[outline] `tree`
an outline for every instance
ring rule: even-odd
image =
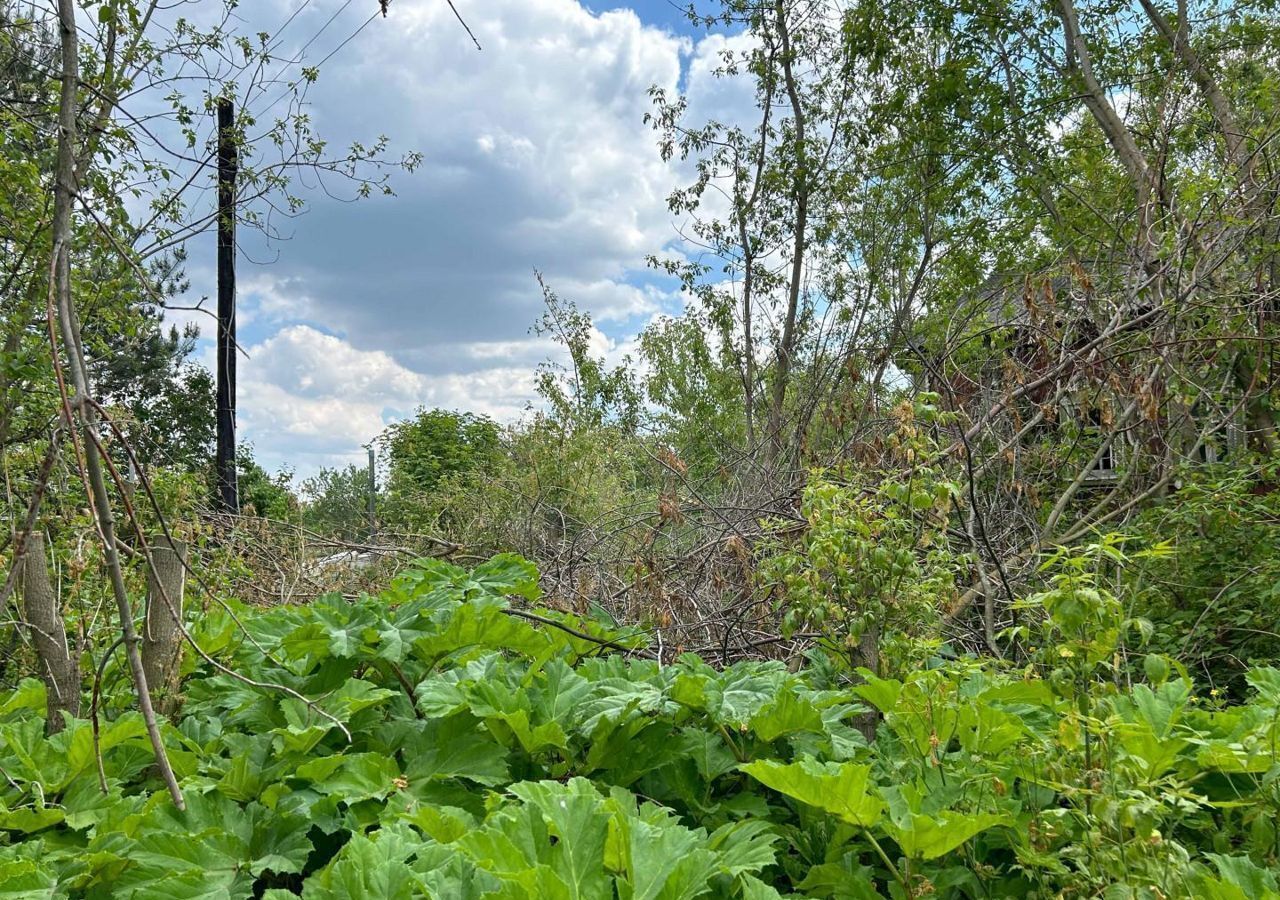
[[[624,430],[632,430],[637,426],[639,398],[627,361],[611,370],[607,368],[604,360],[593,353],[593,337],[596,333],[590,315],[554,292],[539,273],[534,273],[543,294],[544,313],[532,331],[538,335],[548,335],[568,353],[568,366],[547,361],[538,368],[537,391],[549,405],[550,417],[566,430],[616,425]]]
[[[385,138],[335,154],[316,134],[298,104],[319,71],[305,66],[297,79],[281,78],[294,59],[279,65],[270,34],[240,34],[232,3],[224,7],[222,21],[206,29],[184,18],[161,22],[168,12],[155,0],[114,0],[97,6],[95,19],[81,18],[74,0],[58,0],[53,13],[17,17],[6,3],[4,24],[14,23],[16,42],[5,31],[0,57],[20,108],[15,114],[5,97],[4,121],[21,125],[11,147],[6,126],[3,164],[30,156],[35,165],[14,163],[17,202],[3,208],[19,225],[0,237],[23,248],[4,279],[6,308],[3,378],[5,452],[18,413],[33,421],[31,440],[55,423],[12,544],[15,561],[22,559],[64,440],[73,447],[68,457],[101,541],[102,562],[139,708],[160,774],[179,810],[185,807],[151,705],[121,553],[126,550],[153,567],[147,540],[131,498],[134,486],[124,473],[137,473],[147,502],[153,497],[145,468],[97,382],[117,376],[127,404],[138,380],[168,369],[168,363],[150,356],[134,371],[113,356],[120,350],[104,334],[139,340],[149,351],[179,353],[180,342],[161,335],[155,310],[165,306],[164,287],[184,240],[209,228],[217,213],[191,203],[212,145],[201,114],[238,89],[260,99],[262,87],[287,81],[288,110],[249,138],[257,110],[242,104],[236,135],[243,162],[236,214],[248,224],[271,229],[268,209],[295,216],[305,204],[292,189],[291,174],[301,169],[338,174],[354,183],[358,196],[386,186]],[[113,281],[124,281],[147,300],[141,305],[130,292],[120,319],[112,318]],[[23,340],[48,335],[44,381]],[[148,213],[133,222],[126,210],[124,198],[149,199]],[[192,649],[217,666],[182,627],[179,612],[169,607]],[[132,548],[117,525],[121,515],[133,521]],[[14,565],[0,595],[1,608],[12,592]],[[418,158],[412,154],[392,164],[412,169]],[[36,126],[43,118],[55,137],[51,142]],[[286,685],[269,686],[307,702]],[[35,397],[36,403],[14,403],[15,397]],[[250,680],[222,666],[228,677]]]
[[[349,542],[364,541],[370,538],[371,525],[368,514],[370,485],[368,469],[352,464],[340,469],[323,468],[315,475],[302,482],[301,493],[305,501],[302,510],[303,525],[317,533]]]
[[[391,425],[379,439],[388,460],[389,474],[388,491],[402,499],[430,494],[450,477],[475,470],[484,470],[495,462],[501,446],[501,429],[491,418],[475,414],[423,408],[411,418]]]
[[[1037,552],[1127,521],[1174,489],[1185,463],[1231,454],[1256,483],[1258,460],[1276,453],[1274,348],[1277,342],[1277,177],[1264,161],[1276,132],[1274,54],[1252,50],[1280,46],[1280,23],[1266,5],[1240,4],[1225,18],[1214,5],[1146,0],[1119,5],[1059,0],[1053,4],[864,2],[724,3],[717,19],[744,26],[750,38],[725,55],[719,76],[749,80],[759,110],[754,123],[689,123],[685,101],[654,92],[661,154],[693,159],[698,177],[669,201],[685,217],[698,255],[666,264],[701,307],[681,320],[717,352],[668,356],[682,367],[697,359],[699,383],[711,385],[730,363],[742,384],[735,405],[745,414],[744,450],[721,454],[756,507],[783,511],[807,464],[879,467],[891,454],[890,412],[905,394],[937,390],[950,421],[936,424],[939,460],[948,460],[962,489],[951,517],[981,565],[950,614],[961,617],[982,598],[981,647],[1013,620],[1016,585],[1035,581]],[[652,377],[653,399],[677,422],[689,375]],[[654,330],[651,364],[662,365],[675,332],[666,323]]]

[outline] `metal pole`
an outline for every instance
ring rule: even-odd
[[[238,159],[234,130],[234,108],[231,99],[221,98],[217,101],[218,135],[218,193],[217,260],[218,306],[216,405],[217,422],[216,469],[219,505],[224,512],[239,513],[235,436],[236,386],[235,250],[235,200]]]

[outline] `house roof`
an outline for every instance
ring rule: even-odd
[[[1053,312],[1060,315],[1074,310],[1077,315],[1085,311],[1090,292],[1073,277],[1066,274],[1051,275],[1046,273],[1028,275],[1012,273],[992,273],[979,289],[978,297],[984,308],[985,317],[990,324],[999,327],[1029,325]]]

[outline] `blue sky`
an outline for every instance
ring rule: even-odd
[[[682,309],[676,285],[646,268],[647,255],[682,251],[665,197],[690,178],[687,168],[661,162],[652,130],[643,122],[650,85],[688,92],[694,118],[731,118],[751,101],[749,86],[719,84],[707,74],[731,36],[696,31],[668,0],[635,0],[628,6],[572,0],[455,0],[485,49],[476,52],[443,0],[394,0],[387,20],[376,20],[327,64],[309,95],[310,112],[321,134],[338,146],[387,134],[395,154],[414,149],[424,155],[419,171],[394,175],[395,196],[342,203],[312,185],[308,214],[287,223],[282,240],[266,245],[260,235],[241,231],[239,337],[248,355],[239,361],[239,427],[263,465],[309,474],[321,467],[361,461],[365,444],[389,423],[421,406],[466,409],[514,422],[534,399],[534,371],[555,347],[529,333],[542,308],[533,270],[538,269],[557,292],[593,313],[598,351],[617,361],[632,348],[635,336],[652,318]],[[356,4],[342,12],[343,0],[311,0],[286,32],[297,47],[338,10],[340,15],[305,54],[318,63],[370,14]],[[248,28],[272,30],[304,0],[255,0]],[[192,294],[213,294],[207,234],[191,248]],[[201,355],[211,363],[210,342],[202,340]],[[209,319],[191,315],[208,332]]]
[[[588,3],[583,5],[589,9],[598,12],[621,8],[630,9],[636,13],[642,22],[655,27],[668,29],[678,34],[693,36],[699,36],[702,30],[695,30],[684,11],[688,5],[687,0],[636,0],[630,4],[616,3]],[[707,7],[705,0],[699,4],[699,9]]]

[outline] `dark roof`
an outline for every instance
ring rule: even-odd
[[[1009,273],[992,273],[979,290],[978,296],[985,309],[985,318],[994,326],[1024,326],[1057,310],[1059,314],[1074,311],[1078,315],[1086,309],[1090,291],[1075,278],[1064,274],[1051,275],[1047,273],[1028,275]]]

